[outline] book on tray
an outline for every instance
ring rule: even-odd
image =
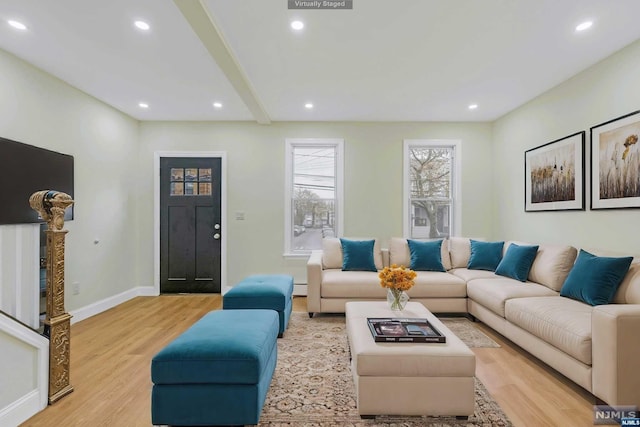
[[[414,342],[437,343],[446,343],[446,337],[426,319],[418,318],[367,318],[368,325],[375,342]]]

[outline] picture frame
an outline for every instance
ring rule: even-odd
[[[591,184],[591,201],[590,206],[592,210],[605,209],[615,209],[640,208],[640,144],[638,140],[640,136],[640,110],[638,110],[590,128]]]
[[[576,210],[585,210],[585,131],[581,131],[525,151],[525,212]]]

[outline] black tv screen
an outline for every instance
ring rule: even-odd
[[[29,145],[0,137],[0,224],[19,224],[44,222],[29,205],[29,198],[34,192],[42,190],[56,190],[69,194],[72,198],[74,194],[74,160],[73,156],[60,153]],[[73,220],[73,205],[65,211],[65,220]]]

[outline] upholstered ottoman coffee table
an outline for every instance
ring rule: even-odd
[[[279,327],[278,314],[272,310],[219,310],[208,313],[153,357],[151,365],[152,390],[151,401],[151,417],[153,425],[194,426],[250,425],[258,422],[277,362],[277,338]]]
[[[292,310],[292,296],[294,284],[293,276],[280,274],[267,274],[263,275],[253,275],[246,278],[238,283],[223,296],[223,310],[236,309],[271,309],[277,311],[279,318],[279,333],[278,338],[282,336],[288,324]]]
[[[468,417],[474,413],[474,393],[475,355],[465,344],[420,303],[410,301],[402,312],[391,312],[386,302],[347,302],[345,311],[347,332],[352,359],[351,368],[356,389],[358,413],[364,418],[379,415],[420,415]],[[446,338],[446,343],[425,343],[375,342],[367,324],[367,318],[387,318],[427,318]]]

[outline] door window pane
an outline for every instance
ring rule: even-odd
[[[198,195],[209,196],[212,194],[212,168],[171,168],[171,177],[170,196],[196,196]]]
[[[170,194],[173,196],[180,196],[184,194],[184,183],[180,182],[172,182],[170,188]]]
[[[196,168],[186,168],[185,171],[185,181],[197,181],[198,177],[198,169]]]
[[[197,179],[201,182],[206,181],[211,181],[211,168],[200,168],[199,171],[199,179]]]
[[[199,185],[199,192],[198,190],[199,195],[211,195],[211,183],[209,182],[200,182]]]
[[[183,181],[184,179],[184,169],[182,168],[171,168],[171,181]]]
[[[191,182],[185,182],[185,187],[184,189],[185,195],[197,195],[198,193],[197,189],[198,191],[197,183]]]

